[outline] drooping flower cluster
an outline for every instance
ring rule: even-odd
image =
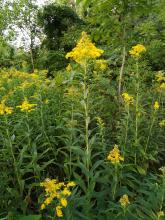
[[[34,110],[37,105],[38,104],[30,104],[28,100],[27,99],[26,97],[25,99],[21,105],[17,106],[18,109],[19,107],[21,111],[26,112],[30,112]]]
[[[126,92],[122,94],[122,96],[124,100],[125,103],[128,104],[132,104],[134,100],[133,96],[131,96],[127,93]]]
[[[13,110],[13,108],[11,107],[9,107],[5,105],[5,101],[3,100],[0,104],[0,115],[11,114],[12,114]]]
[[[141,53],[146,51],[146,50],[145,46],[141,44],[137,44],[137,45],[132,47],[132,48],[129,52],[129,54],[133,57],[139,57]]]
[[[115,144],[113,150],[110,151],[108,156],[107,159],[107,160],[111,161],[112,164],[118,164],[121,162],[119,161],[124,161],[124,159],[120,154],[120,150],[118,149],[118,145]]]
[[[121,206],[125,207],[130,204],[130,202],[127,194],[124,194],[120,199],[119,201],[121,205]]]
[[[62,217],[63,215],[62,208],[68,207],[66,206],[68,205],[67,196],[68,198],[71,194],[70,188],[75,186],[76,185],[74,182],[70,182],[66,184],[67,183],[61,182],[56,181],[58,180],[52,179],[47,178],[44,182],[40,183],[40,186],[44,187],[45,193],[46,191],[45,197],[46,197],[44,201],[41,205],[41,210],[45,209],[46,207],[56,200],[55,210],[57,217]]]
[[[82,32],[82,34],[81,38],[74,49],[70,52],[66,54],[66,58],[68,59],[69,58],[73,59],[74,61],[80,64],[84,64],[86,60],[93,59],[100,57],[103,53],[103,50],[96,48],[94,44],[91,41],[88,36],[86,32]]]
[[[154,106],[153,105],[154,110],[158,110],[160,106],[159,107],[159,102],[157,101],[155,101]]]

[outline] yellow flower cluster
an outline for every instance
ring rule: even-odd
[[[98,127],[103,128],[104,128],[105,123],[104,122],[100,117],[96,117]]]
[[[11,114],[12,114],[13,110],[13,108],[11,107],[6,106],[4,101],[3,100],[0,104],[0,115]]]
[[[158,110],[160,106],[159,107],[159,102],[157,101],[155,101],[154,106],[153,105],[154,110]]]
[[[125,207],[130,204],[130,202],[127,194],[124,194],[120,199],[119,201],[121,205],[121,206]]]
[[[165,72],[159,71],[156,75],[156,81],[158,82],[165,81]]]
[[[165,89],[165,72],[159,71],[156,75],[156,81],[158,85],[157,87],[157,91],[160,92],[164,91]]]
[[[57,199],[58,204],[57,205],[55,208],[55,210],[57,217],[62,217],[63,215],[62,208],[67,206],[68,205],[67,196],[68,198],[71,194],[70,188],[75,186],[77,185],[73,182],[70,182],[66,184],[67,183],[61,182],[57,182],[57,180],[53,179],[46,178],[44,182],[40,183],[40,186],[44,187],[44,189],[46,193],[46,197],[44,201],[41,205],[41,210],[45,209],[46,207],[47,206],[51,204],[54,200],[55,199]]]
[[[120,150],[118,149],[118,145],[115,144],[113,150],[111,150],[107,158],[107,160],[111,161],[112,164],[118,164],[121,162],[119,161],[124,161],[124,159],[120,154]]]
[[[103,53],[103,50],[96,48],[94,44],[91,41],[88,36],[86,32],[82,32],[82,34],[81,38],[74,49],[70,52],[66,54],[66,58],[68,59],[69,58],[73,59],[74,61],[80,64],[84,64],[86,60],[93,59],[100,57]]]
[[[162,119],[159,123],[160,127],[164,127],[165,125],[165,118],[163,121]]]
[[[124,100],[125,103],[128,104],[132,104],[134,100],[133,96],[131,96],[127,93],[126,92],[122,94],[122,96]]]
[[[164,211],[159,211],[157,214],[159,220],[162,216],[163,218],[165,215]]]
[[[134,57],[139,57],[141,53],[146,51],[146,50],[145,46],[141,44],[137,44],[137,45],[132,47],[132,48],[129,52],[130,55]]]
[[[159,87],[159,89],[160,91],[165,90],[165,83],[161,83]]]
[[[78,89],[74,86],[73,85],[68,88],[67,89],[67,93],[66,91],[65,95],[73,98],[74,97],[80,96],[79,95]]]
[[[95,69],[98,70],[98,69],[102,71],[105,71],[107,69],[108,65],[106,60],[100,59],[101,60],[96,60]]]
[[[66,70],[67,72],[71,72],[72,71],[72,67],[71,64],[68,64],[67,68],[66,66]]]
[[[21,111],[26,112],[32,112],[30,111],[34,110],[37,105],[38,104],[30,104],[28,100],[27,99],[26,97],[25,99],[21,105],[17,106],[18,109],[19,107]]]
[[[158,169],[161,171],[164,175],[165,173],[165,166],[163,166]]]

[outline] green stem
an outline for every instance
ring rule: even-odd
[[[155,110],[154,112],[151,123],[149,131],[149,135],[148,135],[145,149],[145,153],[146,153],[148,146],[151,134],[152,130],[155,120],[155,112],[156,114]]]
[[[116,191],[118,179],[118,169],[117,164],[113,165],[115,166],[114,181],[114,184],[112,188],[112,197],[114,201],[115,198]]]
[[[30,134],[30,130],[29,123],[28,112],[26,112],[26,118],[25,123],[27,128],[28,136],[28,146],[31,147],[31,143]]]
[[[72,160],[72,150],[70,145],[69,154],[69,159],[70,163],[69,164],[69,181],[71,179],[72,169],[72,164],[71,166]],[[73,102],[72,100],[71,111],[71,146],[73,142],[73,119],[74,121],[73,114]]]
[[[129,111],[129,103],[126,107],[127,112],[126,125],[125,137],[124,146],[123,152],[125,155],[126,142],[127,144],[128,131],[129,117],[130,116]]]
[[[50,147],[52,148],[50,141],[48,136],[46,132],[44,121],[43,112],[43,107],[42,98],[40,94],[40,98],[41,106],[40,111],[41,121],[43,133]],[[54,153],[53,149],[52,149],[53,153]]]
[[[138,120],[139,114],[138,116],[139,106],[139,85],[140,87],[139,78],[139,70],[138,59],[136,62],[136,83],[137,81],[136,86],[137,84],[136,89],[136,103],[135,118],[135,148],[136,146],[135,153],[135,165],[136,163],[136,153],[138,142]]]
[[[90,154],[89,137],[89,119],[90,121],[89,116],[89,105],[88,101],[89,95],[89,88],[87,84],[87,64],[85,61],[84,70],[84,103],[85,119],[85,136],[86,152],[87,156],[86,161],[86,166],[89,172],[89,166]],[[89,184],[89,177],[87,178],[88,180],[88,186]]]

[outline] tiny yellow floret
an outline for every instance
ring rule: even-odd
[[[119,201],[121,205],[121,206],[125,207],[130,204],[130,202],[127,194],[124,194],[120,199]]]
[[[66,207],[68,203],[66,199],[67,198],[62,198],[61,197],[60,202],[63,207]]]
[[[159,123],[159,126],[162,127],[164,127],[165,125],[165,118],[163,121],[162,119]]]
[[[57,217],[63,217],[62,206],[59,206],[59,205],[54,209],[56,209],[56,213]]]
[[[155,101],[154,106],[153,105],[154,110],[158,110],[160,106],[159,107],[159,102],[157,101]]]

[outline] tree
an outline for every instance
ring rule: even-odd
[[[12,29],[13,30],[18,34],[20,35],[21,32],[21,39],[22,45],[24,49],[30,52],[32,70],[33,72],[35,67],[34,56],[34,50],[37,44],[39,43],[41,34],[41,30],[38,25],[37,23],[37,19],[38,7],[35,2],[34,0],[16,0],[12,2],[8,1],[7,3],[10,10],[9,16],[10,18],[10,24],[8,25],[8,29]]]
[[[38,15],[39,22],[40,26],[43,30],[44,35],[45,33],[45,38],[41,46],[41,50],[39,54],[38,64],[39,63],[45,66],[45,67],[49,69],[49,72],[52,72],[54,70],[58,70],[65,67],[67,62],[65,58],[65,54],[73,48],[75,44],[80,32],[81,26],[83,23],[74,11],[73,9],[67,6],[62,5],[58,5],[54,3],[50,3],[52,4],[45,5],[40,11]]]
[[[91,24],[92,35],[95,41],[107,46],[105,49],[108,55],[111,59],[114,64],[118,66],[120,65],[118,87],[118,91],[119,97],[121,93],[123,77],[125,66],[126,56],[129,49],[134,43],[140,42],[146,44],[146,39],[141,37],[137,30],[137,26],[143,22],[144,22],[155,6],[157,1],[153,0],[110,0],[112,1],[107,0],[101,1],[100,0],[90,1],[81,0],[78,2],[86,2],[86,7],[88,12],[86,18]],[[118,57],[122,57],[119,60]]]

